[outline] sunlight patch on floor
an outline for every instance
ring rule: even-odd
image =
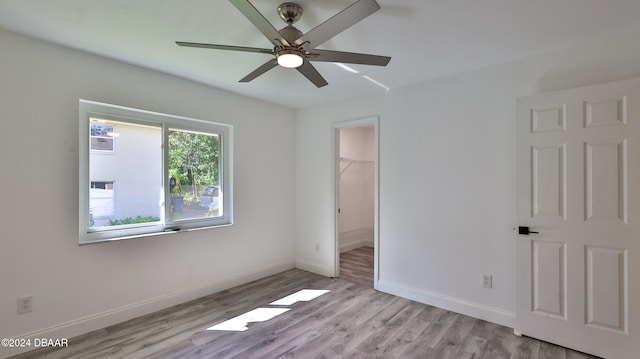
[[[290,308],[258,308],[207,328],[208,331],[225,331],[242,332],[248,330],[248,323],[255,322],[264,322],[276,317],[290,310]],[[273,302],[269,303],[269,305],[283,306],[289,306],[299,302],[307,302],[331,291],[325,290],[304,289],[297,292]]]
[[[239,332],[248,330],[248,323],[253,322],[262,322],[267,321],[290,310],[289,308],[258,308],[208,328],[206,330],[227,331],[234,331]]]

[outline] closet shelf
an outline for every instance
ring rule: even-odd
[[[347,166],[343,169],[341,170],[339,174],[342,175],[351,165],[356,164],[360,164],[365,165],[370,164],[374,164],[374,161],[368,160],[362,160],[345,157],[340,157],[340,162],[341,162],[347,163]]]

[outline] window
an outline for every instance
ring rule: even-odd
[[[87,243],[144,236],[166,234],[232,224],[232,190],[231,155],[232,127],[228,125],[80,100],[80,202],[79,225],[80,243]]]
[[[115,127],[113,124],[109,124],[97,122],[92,122],[90,126],[90,149],[94,151],[98,151],[113,152],[115,139],[119,134],[115,132]]]

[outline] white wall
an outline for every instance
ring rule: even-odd
[[[15,337],[29,333],[51,338],[68,337],[216,291],[243,282],[294,267],[294,261],[295,111],[163,74],[0,31],[0,46],[5,50],[0,57],[0,158],[2,201],[0,208],[0,338]],[[149,238],[78,246],[78,102],[80,98],[165,113],[232,124],[234,128],[234,155],[235,225],[228,227]],[[18,316],[16,312],[16,297],[33,295],[33,312]],[[0,351],[0,357],[15,352]]]
[[[374,176],[375,168],[373,160],[374,154],[373,144],[374,140],[374,126],[364,126],[362,127],[346,128],[340,129],[340,157],[345,158],[340,164],[340,202],[339,229],[340,233],[362,229],[369,229],[373,232],[374,220]],[[348,160],[357,160],[352,163]],[[365,163],[360,161],[370,161]]]
[[[363,126],[347,128],[340,128],[340,153],[341,157],[346,157],[352,159],[368,161],[374,161],[374,126],[368,125],[370,126]]]
[[[515,303],[515,255],[514,251],[515,185],[515,98],[541,92],[640,76],[640,26],[604,35],[579,44],[517,61],[418,84],[359,100],[299,110],[296,132],[297,221],[296,226],[297,262],[300,267],[328,275],[333,273],[334,262],[331,169],[332,163],[331,124],[335,122],[380,115],[380,182],[379,289],[513,327]],[[481,288],[481,273],[493,274],[493,289]]]

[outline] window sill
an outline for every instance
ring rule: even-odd
[[[179,229],[173,229],[169,228],[161,232],[157,232],[116,237],[112,238],[104,238],[88,240],[80,240],[79,245],[83,246],[92,244],[127,240],[141,238],[154,237],[179,234],[179,233],[192,232],[210,229],[221,228],[233,226],[233,223],[229,223],[227,224],[213,225],[194,228]]]

